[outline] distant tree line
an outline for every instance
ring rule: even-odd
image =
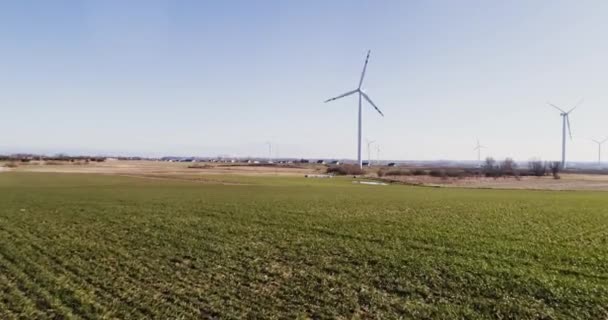
[[[326,173],[336,175],[361,175],[365,174],[365,171],[360,168],[356,165],[349,164],[346,164],[342,165],[335,165],[327,167],[326,172]]]
[[[540,177],[549,175],[553,175],[554,178],[559,179],[559,175],[561,167],[559,162],[546,162],[538,160],[533,160],[529,162],[527,167],[519,167],[517,163],[511,158],[507,158],[501,162],[496,161],[494,158],[488,157],[480,167],[476,168],[455,168],[451,167],[439,168],[381,168],[376,172],[379,177],[402,176],[428,176],[444,178],[457,178],[478,177],[482,176],[495,178],[504,177],[511,177],[518,178],[524,176],[536,176]],[[338,167],[331,170],[338,171]]]
[[[506,158],[503,162],[499,163],[491,157],[487,157],[481,168],[483,174],[487,177],[497,177],[512,176],[516,177],[523,176],[535,176],[539,177],[551,174],[556,179],[560,178],[559,174],[561,170],[561,165],[559,162],[555,162],[535,160],[530,161],[527,168],[523,169],[518,168],[517,163],[511,158]]]
[[[86,156],[69,156],[60,154],[53,156],[30,155],[26,154],[14,154],[12,155],[0,155],[0,161],[28,162],[33,161],[63,161],[72,162],[79,161],[102,162],[106,161],[106,157]]]

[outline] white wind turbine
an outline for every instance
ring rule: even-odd
[[[272,143],[268,141],[267,143],[266,141],[266,145],[268,146],[268,162],[271,163],[272,161]]]
[[[598,166],[601,166],[601,150],[602,144],[608,141],[608,138],[605,139],[600,141],[599,140],[591,139],[591,141],[595,142],[598,146]]]
[[[358,152],[357,159],[359,167],[363,168],[361,152],[362,152],[361,148],[362,126],[362,98],[372,105],[380,115],[384,116],[383,114],[370,98],[362,89],[362,85],[364,78],[371,51],[370,49],[367,54],[363,69],[357,89],[350,91],[336,97],[326,100],[325,103],[345,97],[353,94],[358,93],[359,100],[358,107]]]
[[[477,151],[477,153],[478,163],[481,164],[481,149],[486,148],[488,148],[480,144],[479,139],[477,139],[477,144],[475,148],[472,150]]]
[[[375,140],[371,140],[366,139],[367,146],[368,160],[368,166],[370,166],[372,165],[371,152],[371,145],[375,143]]]
[[[566,161],[566,127],[571,140],[572,140],[572,135],[569,117],[570,113],[580,106],[584,99],[581,99],[574,107],[567,112],[557,106],[553,104],[548,102],[549,105],[555,108],[561,112],[560,115],[562,118],[562,154],[561,167],[565,169]]]

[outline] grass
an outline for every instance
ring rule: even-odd
[[[369,186],[352,184],[350,179],[321,179],[214,176],[212,183],[79,174],[0,173],[0,319],[75,319],[116,318],[124,319],[259,318],[384,318],[447,319],[451,318],[492,319],[602,319],[608,317],[608,198],[606,193],[445,189],[401,186]]]

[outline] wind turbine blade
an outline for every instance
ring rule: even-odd
[[[355,93],[359,91],[359,89],[355,89],[355,90],[350,91],[341,95],[328,99],[329,100],[324,101],[325,103],[339,99],[350,95]]]
[[[572,135],[570,122],[569,117],[569,116],[570,115],[566,114],[567,124],[569,135],[571,140],[573,139]]]
[[[385,116],[384,115],[380,110],[368,96],[367,94],[361,91],[362,96],[372,105],[381,116]]]
[[[567,114],[569,114],[573,111],[579,107],[577,106],[573,108],[568,111]]]
[[[564,113],[566,113],[564,110],[555,105],[551,103],[547,102],[549,105],[555,108],[561,112]]]
[[[601,141],[602,144],[607,141],[608,141],[608,138],[605,139]]]
[[[574,106],[576,107],[574,107],[567,112],[568,114],[570,113],[579,107],[584,101],[584,99],[582,99]]]
[[[364,78],[366,70],[366,69],[369,59],[371,51],[372,50],[368,50],[368,51],[364,65],[360,79],[359,85],[358,88],[360,89],[362,85]]]

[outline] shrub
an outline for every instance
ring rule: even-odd
[[[433,177],[444,177],[445,175],[445,171],[443,170],[433,169],[429,171],[429,175]]]
[[[517,169],[517,165],[513,159],[511,158],[506,158],[500,165],[500,175],[517,176],[518,174]]]
[[[453,170],[445,170],[445,174],[447,177],[458,178],[463,178],[469,175],[465,170],[451,169]]]
[[[538,160],[534,160],[529,162],[529,168],[530,174],[531,174],[538,177],[546,175],[547,169],[546,163],[543,162]]]
[[[213,166],[212,165],[204,164],[192,164],[194,165],[190,165],[186,168],[195,169],[204,169],[213,168]]]
[[[496,161],[491,157],[487,157],[482,167],[482,171],[486,177],[496,177],[500,175],[500,170],[499,166],[496,165]]]
[[[421,169],[416,169],[412,171],[412,175],[418,176],[422,175],[426,175],[426,171]]]
[[[64,165],[65,163],[66,162],[60,161],[45,161],[45,165]]]
[[[6,163],[4,166],[8,168],[17,168],[19,166],[17,162],[13,161]]]
[[[398,169],[394,170],[389,170],[385,172],[385,175],[388,176],[407,176],[412,174],[413,173],[408,170],[401,170]]]
[[[361,175],[365,174],[365,171],[359,168],[358,166],[354,165],[338,165],[334,166],[329,166],[326,171],[326,173],[330,174],[341,175]]]
[[[560,162],[551,162],[549,166],[554,179],[560,179],[559,172],[560,172],[562,167]]]

